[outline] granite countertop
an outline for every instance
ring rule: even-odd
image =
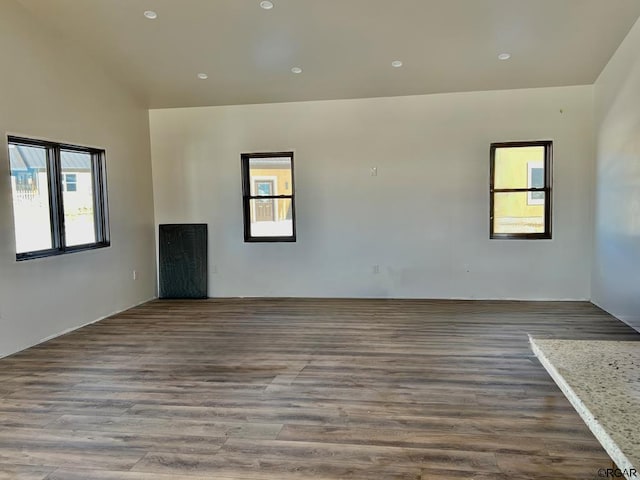
[[[616,464],[622,471],[635,469],[640,473],[640,342],[621,341],[559,340],[529,338],[533,351]]]

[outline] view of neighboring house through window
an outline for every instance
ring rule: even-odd
[[[545,184],[544,177],[544,162],[540,161],[533,161],[527,163],[528,173],[528,188],[544,188]],[[543,191],[528,191],[528,205],[543,205],[545,195]]]
[[[77,192],[77,174],[73,173],[63,173],[63,192]]]
[[[241,155],[243,181],[243,205],[245,241],[249,242],[272,241],[295,241],[295,213],[293,167],[293,152],[269,153],[245,154]]]
[[[552,142],[548,141],[497,143],[491,145],[491,205],[490,228],[491,238],[513,238],[546,239],[551,238],[551,178]]]
[[[47,148],[33,145],[21,145],[10,143],[9,149],[16,243],[17,253],[21,253],[51,249],[53,245],[51,231],[51,211],[49,199],[49,186],[50,182],[49,171],[47,164]]]
[[[17,258],[21,260],[64,253],[109,245],[104,164],[104,151],[95,149],[13,137],[9,137],[9,150]]]
[[[93,208],[94,194],[93,186],[94,182],[92,153],[61,150],[60,155],[62,169],[65,236],[66,244],[72,246],[95,243],[96,239],[94,207]]]

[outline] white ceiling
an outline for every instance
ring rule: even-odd
[[[115,74],[141,93],[150,108],[256,103],[324,99],[353,98],[463,91],[586,84],[592,84],[640,14],[640,0],[272,0],[276,7],[267,11],[259,8],[259,0],[17,0],[39,17],[90,51]],[[159,18],[150,21],[143,16],[145,10],[155,10]],[[513,54],[508,62],[496,59],[501,51]],[[392,60],[403,60],[403,68],[391,68]],[[303,67],[303,74],[290,73],[293,66]],[[198,80],[198,72],[207,72],[209,80]]]

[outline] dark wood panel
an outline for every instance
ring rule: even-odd
[[[512,302],[385,300],[226,299],[197,301],[159,299],[0,361],[0,479],[54,480],[353,479],[592,479],[610,460],[529,349],[527,333],[541,337],[640,340],[639,334],[587,302]]]
[[[159,290],[161,298],[206,298],[208,294],[208,237],[206,224],[164,224],[159,226]]]

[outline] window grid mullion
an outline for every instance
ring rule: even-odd
[[[55,250],[64,251],[65,245],[64,212],[64,208],[62,194],[62,182],[60,152],[59,148],[51,145],[48,149],[50,160],[48,167],[51,179],[50,186],[50,207],[52,218],[52,223],[53,245]]]
[[[103,237],[102,234],[102,224],[101,220],[102,216],[101,202],[98,197],[100,184],[98,177],[98,169],[99,163],[97,157],[98,156],[95,152],[91,152],[91,169],[93,192],[93,201],[94,233],[96,242],[101,242]]]
[[[95,194],[99,200],[100,210],[99,215],[100,233],[100,237],[96,239],[99,243],[108,244],[110,240],[108,210],[108,194],[106,186],[106,165],[104,152],[100,151],[95,153],[97,165],[96,169],[97,183],[98,189]]]
[[[272,196],[264,195],[248,195],[249,200],[262,199],[293,199],[294,195],[270,195]]]
[[[545,192],[550,191],[550,188],[544,187],[537,187],[533,188],[495,188],[490,191],[493,193],[511,193],[532,192]]]

